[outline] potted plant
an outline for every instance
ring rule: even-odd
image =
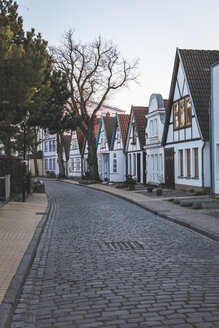
[[[156,193],[158,196],[162,195],[162,188],[160,186],[156,191]]]
[[[130,191],[135,190],[136,180],[131,177],[133,176],[129,175],[128,175],[126,179],[126,183],[128,187],[129,192]]]
[[[153,186],[149,184],[148,183],[147,188],[148,192],[151,193],[152,193],[153,189]]]

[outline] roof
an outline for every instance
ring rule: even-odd
[[[176,54],[174,68],[173,72],[171,85],[169,99],[169,103],[167,113],[167,117],[164,130],[163,144],[165,144],[167,135],[170,116],[175,86],[180,59],[181,59],[187,80],[189,88],[195,109],[202,135],[204,140],[208,140],[209,136],[209,107],[211,82],[210,80],[211,76],[210,67],[219,60],[219,51],[215,50],[195,50],[177,49]]]
[[[148,107],[134,106],[132,106],[133,116],[134,114],[136,124],[136,128],[138,133],[138,137],[140,142],[140,145],[142,148],[145,144],[145,129],[147,124],[147,120],[145,117],[148,111]]]
[[[83,133],[79,127],[76,129],[76,133],[79,147],[80,153],[81,154],[83,146],[84,140],[85,138]]]
[[[113,131],[114,124],[115,120],[115,117],[109,117],[106,116],[102,117],[104,124],[105,130],[107,137],[109,147],[110,147]]]
[[[118,114],[119,125],[120,125],[123,141],[124,146],[126,142],[128,128],[129,124],[130,116],[129,114]]]

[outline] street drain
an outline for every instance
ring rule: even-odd
[[[39,215],[40,215],[49,214],[45,212],[46,213],[42,212],[37,212],[34,214]]]
[[[144,249],[144,248],[141,244],[136,241],[120,241],[118,242],[105,242],[105,243],[109,249],[114,250],[131,250],[140,249]]]

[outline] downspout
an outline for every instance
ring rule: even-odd
[[[206,144],[205,140],[202,147],[202,192],[204,193],[205,192],[204,183],[204,148]]]
[[[209,106],[210,110],[209,111],[209,132],[210,148],[210,179],[211,183],[210,188],[210,194],[213,195],[213,175],[212,158],[213,154],[212,149],[213,144],[212,143],[212,126],[211,122],[212,118],[211,107],[211,101],[210,99]]]

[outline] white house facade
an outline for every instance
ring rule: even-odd
[[[115,118],[115,121],[113,130],[113,134],[111,144],[110,164],[111,170],[110,177],[110,181],[115,182],[124,182],[126,179],[126,160],[125,147],[127,131],[129,123],[130,115],[124,114],[117,114]]]
[[[113,128],[115,120],[115,117],[110,117],[110,116],[109,112],[105,117],[101,116],[98,132],[96,143],[97,147],[98,169],[99,176],[101,180],[106,180],[111,181],[111,176],[113,169],[111,165],[113,161],[110,157],[112,156],[111,152],[110,151]]]
[[[217,125],[219,121],[219,62],[216,63],[216,64],[211,67],[211,138],[212,144],[211,142],[212,160],[212,191],[213,193],[218,195],[219,193],[219,130],[217,126]]]
[[[158,185],[165,182],[164,171],[164,149],[162,145],[162,139],[166,113],[165,110],[167,103],[167,101],[162,98],[161,94],[152,94],[150,98],[149,103],[148,112],[146,116],[147,121],[147,125],[145,131],[145,144],[144,148],[146,152],[146,183],[151,184]]]
[[[200,190],[209,190],[211,182],[210,179],[210,154],[209,131],[209,111],[210,89],[210,67],[219,57],[219,51],[197,50],[183,50],[177,49],[170,92],[169,102],[164,131],[163,142],[165,149],[165,180],[167,187]]]
[[[76,128],[78,129],[74,131],[72,131],[70,143],[69,157],[68,168],[68,176],[71,177],[80,177],[82,174],[82,157],[81,155],[84,138],[84,136],[80,128]]]
[[[145,146],[145,130],[147,122],[146,117],[148,107],[140,107],[132,106],[130,115],[130,119],[129,124],[127,136],[125,150],[127,158],[127,174],[132,176],[136,181],[140,183],[145,184],[146,180],[146,173],[145,175],[146,167],[146,158],[144,146]]]
[[[44,130],[43,135],[43,176],[47,176],[47,175],[52,173],[53,174],[56,176],[58,176],[59,172],[59,168],[57,160],[57,151],[56,144],[57,146],[56,134],[51,134],[46,130]]]

